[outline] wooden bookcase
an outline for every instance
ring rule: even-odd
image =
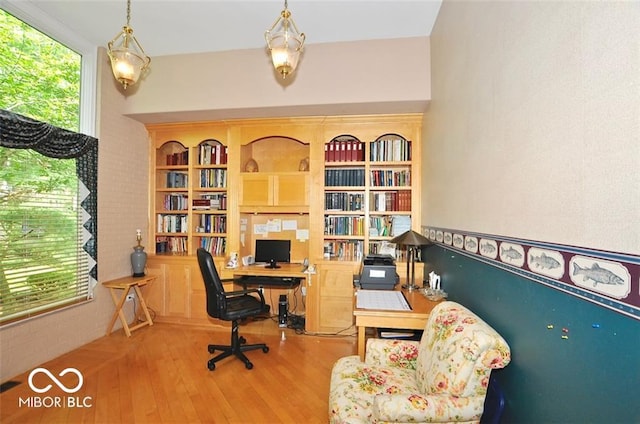
[[[252,254],[255,239],[266,235],[256,233],[254,229],[285,222],[291,227],[268,234],[268,238],[286,238],[292,240],[292,261],[301,262],[306,257],[318,270],[307,282],[305,303],[306,329],[311,332],[336,332],[352,324],[352,280],[364,255],[375,252],[381,242],[389,240],[404,228],[420,229],[420,155],[422,114],[393,115],[345,116],[159,124],[149,125],[151,167],[150,185],[149,270],[160,274],[159,281],[147,296],[160,321],[204,323],[208,320],[204,308],[203,289],[195,255],[198,246],[209,246],[222,277],[232,277],[232,271],[224,268],[231,251],[242,256]],[[398,263],[399,275],[404,276],[404,263]],[[331,146],[345,149],[330,154]],[[213,159],[203,159],[209,152],[213,152]]]

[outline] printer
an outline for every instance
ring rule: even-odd
[[[362,289],[379,290],[393,290],[396,285],[399,281],[399,276],[396,271],[395,259],[390,255],[371,254],[366,256],[363,260],[360,273],[353,282]]]

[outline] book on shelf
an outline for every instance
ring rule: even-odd
[[[166,175],[166,188],[188,188],[188,174],[184,172],[169,171]]]
[[[169,154],[166,155],[166,165],[172,166],[175,165],[188,165],[188,151],[186,150],[182,152],[173,153]]]
[[[209,199],[193,199],[192,202],[192,208],[196,210],[207,210],[211,209],[211,200]]]
[[[394,138],[379,139],[370,143],[370,160],[374,162],[389,161],[411,161],[411,141],[410,141],[398,136]]]
[[[372,211],[382,212],[389,211],[411,211],[411,192],[408,190],[398,190],[400,191],[384,192],[378,192],[370,193],[370,207]]]
[[[348,137],[343,138],[339,137],[325,144],[325,162],[341,162],[364,161],[364,143],[354,138]]]
[[[222,165],[227,164],[228,156],[228,147],[221,144],[201,144],[199,152],[199,165]]]
[[[165,210],[186,210],[188,207],[188,199],[187,195],[183,194],[166,194],[164,198],[163,206]]]
[[[360,187],[365,185],[365,170],[361,168],[348,168],[344,169],[325,169],[325,186],[353,186]]]

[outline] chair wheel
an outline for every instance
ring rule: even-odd
[[[215,363],[212,361],[208,361],[208,362],[207,366],[210,371],[216,370],[215,369]]]
[[[269,348],[266,346],[262,348],[262,350],[264,353],[268,353],[269,352]]]
[[[246,339],[242,336],[239,337],[239,342],[240,344],[244,344],[246,343]]]
[[[253,368],[253,364],[250,362],[246,362],[245,367],[246,365],[246,368],[250,370],[251,369]]]
[[[208,351],[211,355],[212,354],[215,352],[215,347],[211,346],[210,344],[208,347]]]

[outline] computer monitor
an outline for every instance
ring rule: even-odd
[[[280,268],[276,263],[280,262],[290,263],[291,240],[281,240],[259,239],[255,241],[255,262],[262,262],[267,263],[267,268]]]

